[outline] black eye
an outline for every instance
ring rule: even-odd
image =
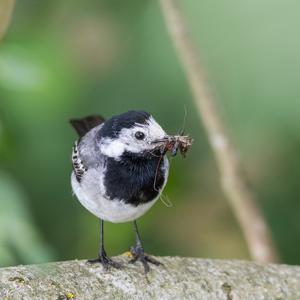
[[[135,138],[139,140],[143,140],[145,138],[145,134],[143,132],[139,131],[138,130],[135,134]]]

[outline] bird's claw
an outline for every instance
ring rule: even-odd
[[[104,254],[98,254],[100,255],[96,258],[94,259],[90,259],[89,258],[88,263],[93,264],[97,263],[101,263],[104,269],[107,270],[111,267],[118,269],[119,269],[123,266],[121,264],[116,262],[106,255],[106,253],[102,253]]]
[[[130,263],[135,263],[136,261],[140,261],[143,265],[145,273],[148,273],[150,270],[149,263],[156,265],[156,266],[161,265],[163,264],[159,262],[159,261],[151,257],[152,256],[145,255],[144,250],[141,246],[135,246],[131,247],[130,251],[133,257],[130,261]]]

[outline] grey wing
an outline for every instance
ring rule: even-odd
[[[100,167],[102,166],[104,161],[103,156],[100,152],[99,146],[98,145],[99,137],[97,137],[97,134],[103,125],[103,124],[97,126],[91,130],[83,137],[76,141],[73,149],[72,156],[72,160],[73,170],[75,175],[78,182],[82,182],[81,181],[85,174],[89,169]]]

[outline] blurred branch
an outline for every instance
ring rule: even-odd
[[[10,22],[15,0],[0,0],[0,42],[4,36]]]
[[[256,204],[254,196],[251,190],[248,186],[242,172],[237,153],[231,141],[225,126],[221,119],[214,97],[208,85],[199,60],[199,54],[188,32],[186,22],[179,6],[177,0],[160,0],[161,7],[163,12],[167,28],[171,37],[189,83],[199,115],[202,119],[205,128],[221,174],[221,179],[223,190],[242,229],[251,255],[253,259],[259,262],[273,262],[278,260],[278,256],[272,240],[270,232],[263,216],[259,208]]]

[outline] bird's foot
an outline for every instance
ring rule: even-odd
[[[104,269],[107,270],[111,267],[118,269],[119,269],[123,266],[121,264],[116,262],[106,255],[105,251],[104,253],[98,254],[100,255],[96,258],[94,259],[90,259],[89,258],[88,263],[94,264],[97,263],[101,263]]]
[[[163,265],[159,261],[151,257],[152,256],[145,255],[143,247],[139,246],[132,246],[130,250],[131,253],[134,259],[130,260],[130,263],[135,263],[136,261],[140,261],[143,265],[145,273],[148,273],[150,270],[149,263],[156,265]]]

